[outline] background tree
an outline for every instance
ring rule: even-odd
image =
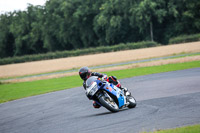
[[[99,44],[102,45],[112,45],[117,44],[123,42],[134,42],[140,40],[139,33],[136,29],[136,27],[131,27],[129,18],[131,14],[130,15],[129,10],[131,6],[134,2],[131,1],[133,0],[107,0],[99,7],[100,13],[95,17],[94,24],[94,29],[99,39]]]
[[[136,42],[145,40],[149,40],[164,44],[168,44],[170,38],[184,34],[200,33],[200,1],[194,0],[114,0],[100,0],[96,1],[92,0],[48,0],[44,6],[37,6],[29,5],[25,11],[17,11],[0,14],[0,58],[42,53],[67,50],[79,49],[84,48],[120,44],[118,43]]]
[[[150,30],[149,30],[151,41],[155,41],[154,40],[153,32],[154,33],[153,27],[154,23],[162,23],[163,20],[166,15],[167,10],[163,9],[163,5],[166,3],[162,0],[153,1],[151,0],[142,0],[138,5],[134,5],[131,9],[130,11],[132,14],[132,18],[131,16],[132,22],[132,23],[136,24],[139,28],[140,32],[144,33],[142,34],[147,34],[147,32],[148,26]]]
[[[12,21],[11,22],[13,15],[13,13],[10,13],[6,14],[2,14],[0,17],[0,55],[1,59],[3,57],[10,57],[14,55],[14,37],[9,27]]]

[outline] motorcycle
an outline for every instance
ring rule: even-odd
[[[93,100],[100,105],[112,112],[116,112],[120,111],[120,110],[128,107],[129,108],[135,108],[137,103],[135,99],[131,94],[126,96],[122,90],[111,83],[108,83],[110,82],[100,80],[98,77],[92,76],[86,80],[86,96],[91,100]]]

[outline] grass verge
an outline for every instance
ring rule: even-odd
[[[36,95],[42,94],[55,91],[71,88],[81,86],[82,82],[78,75],[74,75],[76,76],[73,76],[58,78],[43,80],[28,82],[17,83],[7,84],[0,84],[0,103],[31,96]],[[135,76],[145,75],[157,73],[172,71],[187,69],[192,68],[200,67],[200,61],[195,61],[191,62],[173,64],[170,64],[158,66],[146,67],[128,69],[115,71],[105,72],[108,75],[114,75],[118,77],[118,79],[127,78]]]
[[[152,132],[148,132],[149,133],[200,133],[200,125],[193,125],[191,126],[187,126],[173,129],[161,130]],[[144,133],[148,133],[146,132],[144,132]]]

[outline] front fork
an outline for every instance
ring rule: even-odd
[[[108,98],[111,100],[109,101],[113,100],[109,95],[107,92],[103,91],[99,93],[97,93],[98,100],[102,95],[103,95]]]

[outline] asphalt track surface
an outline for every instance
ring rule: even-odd
[[[117,113],[111,113],[103,107],[99,109],[94,109],[92,106],[92,102],[87,99],[82,88],[81,87],[45,94],[22,99],[0,104],[0,133],[94,133],[110,133],[114,132],[127,133],[135,133],[145,131],[153,131],[157,129],[163,129],[196,124],[200,124],[200,68],[184,70],[155,74],[130,78],[121,80],[121,83],[129,89],[138,101],[137,108],[124,110]]]

